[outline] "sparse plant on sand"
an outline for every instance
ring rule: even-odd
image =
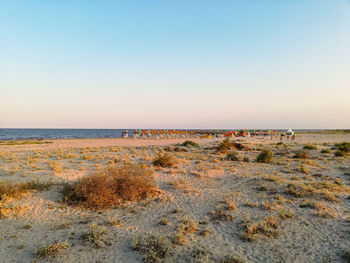
[[[327,149],[323,149],[322,148],[321,153],[328,154],[332,153],[331,149],[325,148]]]
[[[266,149],[262,151],[258,156],[256,160],[259,163],[271,163],[273,159],[273,155],[271,151]]]
[[[337,157],[344,157],[346,154],[344,151],[338,150],[333,154]]]
[[[101,171],[97,171],[89,176],[83,178],[73,185],[69,185],[63,190],[64,198],[63,200],[70,204],[82,206],[93,210],[106,209],[117,205],[124,201],[135,201],[155,196],[159,193],[154,181],[151,170],[147,169],[140,165],[126,163],[119,166],[108,167]]]
[[[55,256],[61,252],[62,250],[66,249],[71,246],[70,245],[68,242],[57,242],[59,243],[55,243],[48,245],[44,245],[39,248],[35,251],[35,256],[42,259],[51,257]]]
[[[181,221],[181,223],[177,226],[177,230],[182,233],[186,235],[186,234],[191,233],[197,231],[198,227],[198,223],[191,219],[184,217]]]
[[[237,206],[235,202],[233,201],[234,200],[229,199],[225,200],[226,208],[226,209],[232,211],[233,211],[237,210]]]
[[[174,237],[173,236],[172,242],[176,245],[184,246],[187,242],[187,240],[183,233],[181,231],[177,231]]]
[[[203,229],[205,230],[201,230],[199,233],[200,236],[206,237],[211,234],[211,231],[207,229]]]
[[[222,261],[221,259],[221,263],[245,263],[246,261],[239,256],[232,255],[228,255],[230,256],[226,256]]]
[[[209,259],[209,252],[206,251],[206,250],[198,248],[197,248],[193,250],[190,255],[191,257],[191,262],[196,263],[207,263]]]
[[[231,221],[235,218],[233,216],[223,209],[222,208],[218,208],[218,209],[212,211],[211,214],[211,215],[214,220],[227,221]]]
[[[105,224],[108,226],[111,226],[118,227],[122,225],[122,222],[119,220],[112,218],[111,218],[107,220]]]
[[[348,153],[350,152],[350,142],[341,142],[343,143],[339,143],[335,145],[335,146],[338,150],[343,152]]]
[[[148,235],[139,235],[141,236],[134,237],[134,238],[131,245],[132,249],[143,253],[144,255],[144,261],[147,262],[159,262],[160,259],[163,259],[167,257],[173,251],[173,247],[170,241],[166,238],[162,236]]]
[[[317,146],[310,144],[305,144],[303,147],[303,149],[312,150],[317,149]]]
[[[241,234],[241,238],[243,241],[247,241],[252,242],[258,239],[260,235],[263,235],[267,237],[278,237],[279,233],[277,229],[279,227],[278,222],[278,218],[274,217],[275,216],[271,216],[257,222],[251,222],[248,220],[242,222],[242,226],[244,230],[245,231]]]
[[[303,159],[308,159],[309,157],[306,151],[304,150],[298,150],[297,152],[296,150],[294,157],[292,158]]]
[[[228,138],[224,140],[218,145],[217,150],[218,153],[228,153],[228,151],[231,147],[232,146],[231,142]]]
[[[160,220],[160,225],[168,225],[169,223],[169,221],[165,218],[164,218]]]
[[[176,158],[171,155],[167,153],[166,153],[163,155],[159,154],[157,158],[153,161],[153,165],[163,167],[174,167],[178,163],[176,159]]]
[[[238,156],[236,152],[232,152],[228,153],[225,159],[231,161],[239,161],[239,160]]]
[[[200,146],[196,143],[192,141],[188,140],[187,140],[181,144],[183,145],[181,146],[190,147],[198,147]]]
[[[294,215],[293,210],[289,209],[285,210],[286,209],[283,209],[279,211],[279,215],[280,219],[284,220],[289,218],[293,218]]]
[[[105,227],[97,225],[96,223],[92,223],[89,227],[90,228],[88,232],[84,232],[81,236],[81,238],[82,240],[90,242],[94,247],[95,248],[99,248],[103,247],[105,243],[104,242],[102,239],[102,236],[106,234],[106,230]]]
[[[0,202],[2,201],[3,202],[10,198],[14,198],[18,199],[22,197],[26,193],[33,190],[42,191],[48,190],[52,187],[52,183],[41,183],[37,180],[34,180],[29,182],[24,183],[2,182],[0,182]]]

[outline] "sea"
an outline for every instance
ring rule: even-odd
[[[54,139],[77,138],[117,138],[122,136],[122,132],[127,130],[125,129],[16,129],[0,128],[0,140],[9,140],[32,139]],[[132,130],[128,130],[128,132],[132,132]]]

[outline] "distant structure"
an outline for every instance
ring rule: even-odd
[[[124,138],[128,138],[128,131],[126,130],[122,132],[122,137]]]
[[[293,136],[294,135],[294,131],[292,129],[288,129],[290,130],[287,130],[286,135],[289,136]]]

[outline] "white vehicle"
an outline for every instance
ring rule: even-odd
[[[290,129],[286,131],[286,135],[289,136],[293,136],[294,135],[294,131],[291,129]]]

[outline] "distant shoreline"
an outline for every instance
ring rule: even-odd
[[[63,128],[58,129],[36,128],[37,129],[23,128],[0,128],[0,141],[3,145],[5,141],[16,141],[14,140],[29,141],[57,140],[64,139],[102,139],[121,138],[124,131],[128,131],[130,137],[132,137],[134,129],[61,129]],[[350,134],[350,129],[292,129],[298,134]],[[220,133],[227,131],[238,130],[236,129],[172,129],[178,131],[204,131],[213,132],[217,131]],[[284,129],[270,129],[279,133],[285,131]],[[245,129],[243,130],[250,131],[255,129]],[[151,129],[154,131],[163,129]],[[137,129],[140,130],[150,130],[148,129]],[[260,130],[259,128],[254,130]],[[194,136],[188,136],[192,138]]]

